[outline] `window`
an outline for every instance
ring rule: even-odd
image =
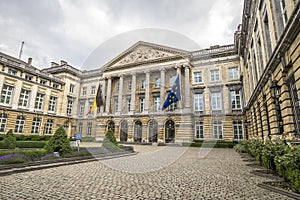
[[[153,111],[159,111],[160,109],[160,97],[154,97],[153,100]]]
[[[212,102],[211,100],[212,106],[212,110],[222,110],[222,107],[221,103],[222,105],[221,93],[219,92],[215,93],[212,93]]]
[[[5,132],[6,125],[7,121],[7,114],[0,114],[0,132]]]
[[[197,111],[203,111],[203,94],[201,93],[197,94],[194,94],[194,110]]]
[[[238,79],[239,78],[238,69],[237,67],[233,68],[229,68],[229,79],[232,79],[230,80],[234,79]]]
[[[160,78],[156,78],[155,81],[155,88],[160,88]]]
[[[50,111],[55,112],[56,108],[56,105],[57,97],[51,96],[50,97],[48,111]]]
[[[72,113],[73,103],[73,99],[72,98],[68,98],[67,109],[66,113],[68,114],[66,115],[71,115]]]
[[[3,85],[3,88],[1,94],[1,98],[0,102],[3,104],[11,105],[9,104],[11,104],[12,94],[14,87],[9,85]]]
[[[241,109],[241,98],[240,91],[238,90],[236,91],[230,91],[231,104],[231,108],[234,110],[235,109]]]
[[[35,109],[42,110],[43,110],[43,106],[44,100],[45,95],[40,93],[37,93],[36,99],[35,102]]]
[[[25,79],[29,81],[32,81],[33,77],[34,76],[26,75],[25,74]]]
[[[29,90],[21,89],[21,93],[20,94],[18,106],[21,107],[27,108],[26,107],[28,106],[29,100],[30,92]]]
[[[114,112],[117,112],[118,110],[118,97],[114,97]]]
[[[87,136],[91,136],[92,130],[92,122],[87,122]]]
[[[213,123],[213,128],[214,138],[217,139],[221,139],[223,138],[222,133],[222,123],[221,121],[217,121]]]
[[[143,112],[144,110],[145,102],[145,98],[139,98],[139,112]]]
[[[132,82],[130,80],[128,83],[128,91],[131,91],[132,89]]]
[[[52,134],[53,128],[53,119],[47,119],[47,121],[45,129],[45,134]]]
[[[92,86],[91,89],[91,95],[94,95],[96,92],[96,86]]]
[[[8,69],[8,74],[12,75],[16,75],[17,71],[10,69]]]
[[[170,77],[169,86],[172,87],[173,86],[176,80],[177,76],[172,76]]]
[[[175,111],[177,107],[177,102],[174,102],[174,103],[168,106],[168,111]]]
[[[195,137],[196,139],[200,139],[204,138],[204,129],[203,122],[197,121],[195,124]]]
[[[46,85],[47,81],[42,79],[40,80],[40,84],[45,85]]]
[[[280,0],[280,3],[281,13],[284,25],[285,26],[288,20],[287,16],[287,12],[285,2],[285,0]]]
[[[142,80],[141,85],[141,89],[145,89],[146,87],[146,85],[145,80]]]
[[[25,121],[25,117],[20,115],[18,117],[17,115],[16,125],[15,123],[15,128],[14,132],[17,133],[23,133]]]
[[[82,122],[79,122],[78,125],[78,133],[81,134],[82,134],[82,130],[83,126]]]
[[[194,83],[201,83],[202,81],[202,72],[195,72],[193,73],[194,77]]]
[[[75,85],[74,84],[70,84],[69,92],[72,93],[74,93]]]
[[[87,91],[87,87],[83,87],[82,90],[82,96],[86,96]]]
[[[219,81],[220,80],[219,71],[220,70],[211,70],[210,73],[210,80],[213,81]]]
[[[234,139],[241,140],[239,139],[243,139],[243,131],[242,122],[240,121],[233,121],[233,127],[234,135]]]
[[[41,124],[41,119],[36,117],[34,117],[32,123],[32,128],[31,133],[36,134],[40,133],[39,132],[40,122]]]
[[[126,101],[126,112],[130,112],[131,102],[131,98],[127,98]]]
[[[80,103],[79,111],[79,115],[82,116],[84,115],[85,105],[85,103],[83,102]]]
[[[59,85],[57,84],[53,84],[53,88],[54,88],[58,89],[59,87]]]

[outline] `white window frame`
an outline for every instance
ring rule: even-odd
[[[12,101],[12,97],[14,89],[14,87],[10,85],[4,84],[2,89],[1,96],[1,101],[0,99],[1,104],[7,105],[11,105]]]
[[[79,116],[83,116],[84,115],[85,107],[85,102],[80,102],[79,109]]]
[[[4,132],[4,134],[6,130],[7,118],[7,114],[2,114],[4,113],[0,114],[0,132]]]
[[[202,73],[200,70],[199,72],[195,72],[193,73],[194,83],[202,83],[203,81]]]
[[[45,128],[45,134],[47,135],[51,135],[53,132],[53,122],[54,124],[53,119],[47,119],[47,122]]]
[[[82,134],[83,127],[83,123],[81,122],[79,122],[78,125],[78,133],[81,134]]]
[[[213,69],[215,70],[211,70],[210,73],[210,81],[214,82],[215,81],[220,81],[220,73],[219,69]]]
[[[203,102],[203,93],[197,93],[195,94],[194,95],[194,111],[203,111],[204,107]]]
[[[75,85],[74,84],[70,84],[69,92],[72,93],[74,93],[75,87]]]
[[[55,96],[50,96],[48,110],[50,112],[55,112],[56,111],[57,97]]]
[[[17,71],[9,68],[8,70],[8,74],[15,76],[16,76],[17,72]]]
[[[74,99],[72,98],[68,98],[67,107],[66,113],[67,115],[71,115],[73,110]]]
[[[221,92],[215,92],[211,93],[211,107],[213,111],[220,110],[222,110],[222,96]]]
[[[145,107],[145,98],[139,98],[139,112],[143,112]]]
[[[97,94],[96,93],[96,86],[91,86],[91,95]]]
[[[176,80],[177,76],[175,74],[174,76],[170,76],[169,86],[172,87],[174,84]]]
[[[223,126],[221,122],[214,122],[213,125],[213,134],[215,135],[213,135],[215,139],[223,139]]]
[[[82,87],[82,96],[86,96],[87,92],[87,87]]]
[[[284,26],[286,26],[288,20],[287,13],[286,5],[285,0],[280,0],[280,5],[281,13],[283,21]]]
[[[114,97],[114,112],[117,112],[118,110],[118,105],[119,107],[118,102],[118,97]]]
[[[35,117],[34,116],[32,123],[32,128],[31,133],[34,134],[39,134],[39,130],[41,122],[41,118]]]
[[[239,74],[238,67],[232,67],[234,68],[229,68],[229,78],[230,80],[237,79],[239,78]]]
[[[86,136],[91,136],[92,134],[92,122],[87,122],[87,131]]]
[[[243,133],[244,135],[243,130],[243,125],[242,121],[233,121],[233,127],[234,139],[237,140],[243,140],[244,136]]]
[[[160,79],[161,78],[156,78],[155,81],[155,88],[160,88],[161,87],[161,83],[159,82],[161,82]]]
[[[45,95],[46,94],[41,93],[37,93],[36,99],[35,102],[35,109],[42,110],[43,110],[44,101]]]
[[[14,132],[15,133],[23,133],[24,131],[25,120],[25,116],[21,115],[18,115],[16,121]]]
[[[177,108],[177,102],[176,102],[172,103],[172,104],[168,106],[168,111],[175,111]]]
[[[18,107],[25,108],[27,108],[29,106],[30,94],[31,92],[30,91],[25,89],[21,89],[20,95],[19,98]]]
[[[196,122],[195,123],[195,139],[203,139],[204,137],[204,125],[203,121],[198,121]]]
[[[131,91],[132,89],[132,81],[129,81],[128,84],[128,91]]]
[[[156,96],[157,97],[153,97],[153,111],[159,111],[160,109],[160,97]]]
[[[143,80],[141,82],[141,89],[145,89],[146,87],[146,82],[147,81]]]
[[[241,92],[240,90],[231,90],[230,93],[230,99],[231,109],[234,110],[238,110],[242,109],[242,105]],[[235,104],[232,103],[235,102]]]
[[[127,98],[126,101],[126,112],[130,112],[131,102],[131,98]]]

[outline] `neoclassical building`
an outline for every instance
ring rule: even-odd
[[[62,60],[59,64],[52,62],[50,68],[39,70],[31,65],[31,58],[26,62],[0,52],[0,88],[1,92],[0,107],[0,134],[12,128],[16,134],[52,134],[57,127],[64,126],[70,137],[79,132],[85,137],[94,137],[101,141],[108,129],[112,129],[119,141],[136,142],[153,142],[178,143],[202,140],[238,140],[256,138],[299,137],[300,126],[299,91],[300,86],[299,53],[299,0],[274,0],[270,1],[258,0],[253,1],[245,0],[242,24],[238,28],[234,35],[234,44],[222,46],[218,45],[192,52],[142,41],[138,42],[97,70],[79,70]],[[181,100],[162,111],[162,106],[178,75],[180,79]],[[100,84],[104,103],[97,111],[88,113]]]

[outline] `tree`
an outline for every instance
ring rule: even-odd
[[[5,136],[4,141],[3,139],[4,145],[4,147],[8,149],[15,149],[16,147],[16,139],[13,133],[12,129],[10,129]]]
[[[59,127],[54,134],[50,139],[45,146],[45,149],[49,152],[47,153],[59,152],[59,153],[61,156],[65,154],[70,153],[72,150],[69,139],[68,140],[67,135],[63,127]]]
[[[114,134],[112,130],[110,129],[109,129],[106,134],[104,139],[102,143],[102,147],[112,150],[116,150],[120,148],[118,148],[118,143]]]

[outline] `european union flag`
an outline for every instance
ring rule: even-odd
[[[179,75],[177,75],[177,77],[173,85],[171,90],[168,95],[168,96],[163,105],[162,110],[166,109],[169,105],[173,104],[173,103],[178,101],[181,100],[181,95],[180,82]]]

